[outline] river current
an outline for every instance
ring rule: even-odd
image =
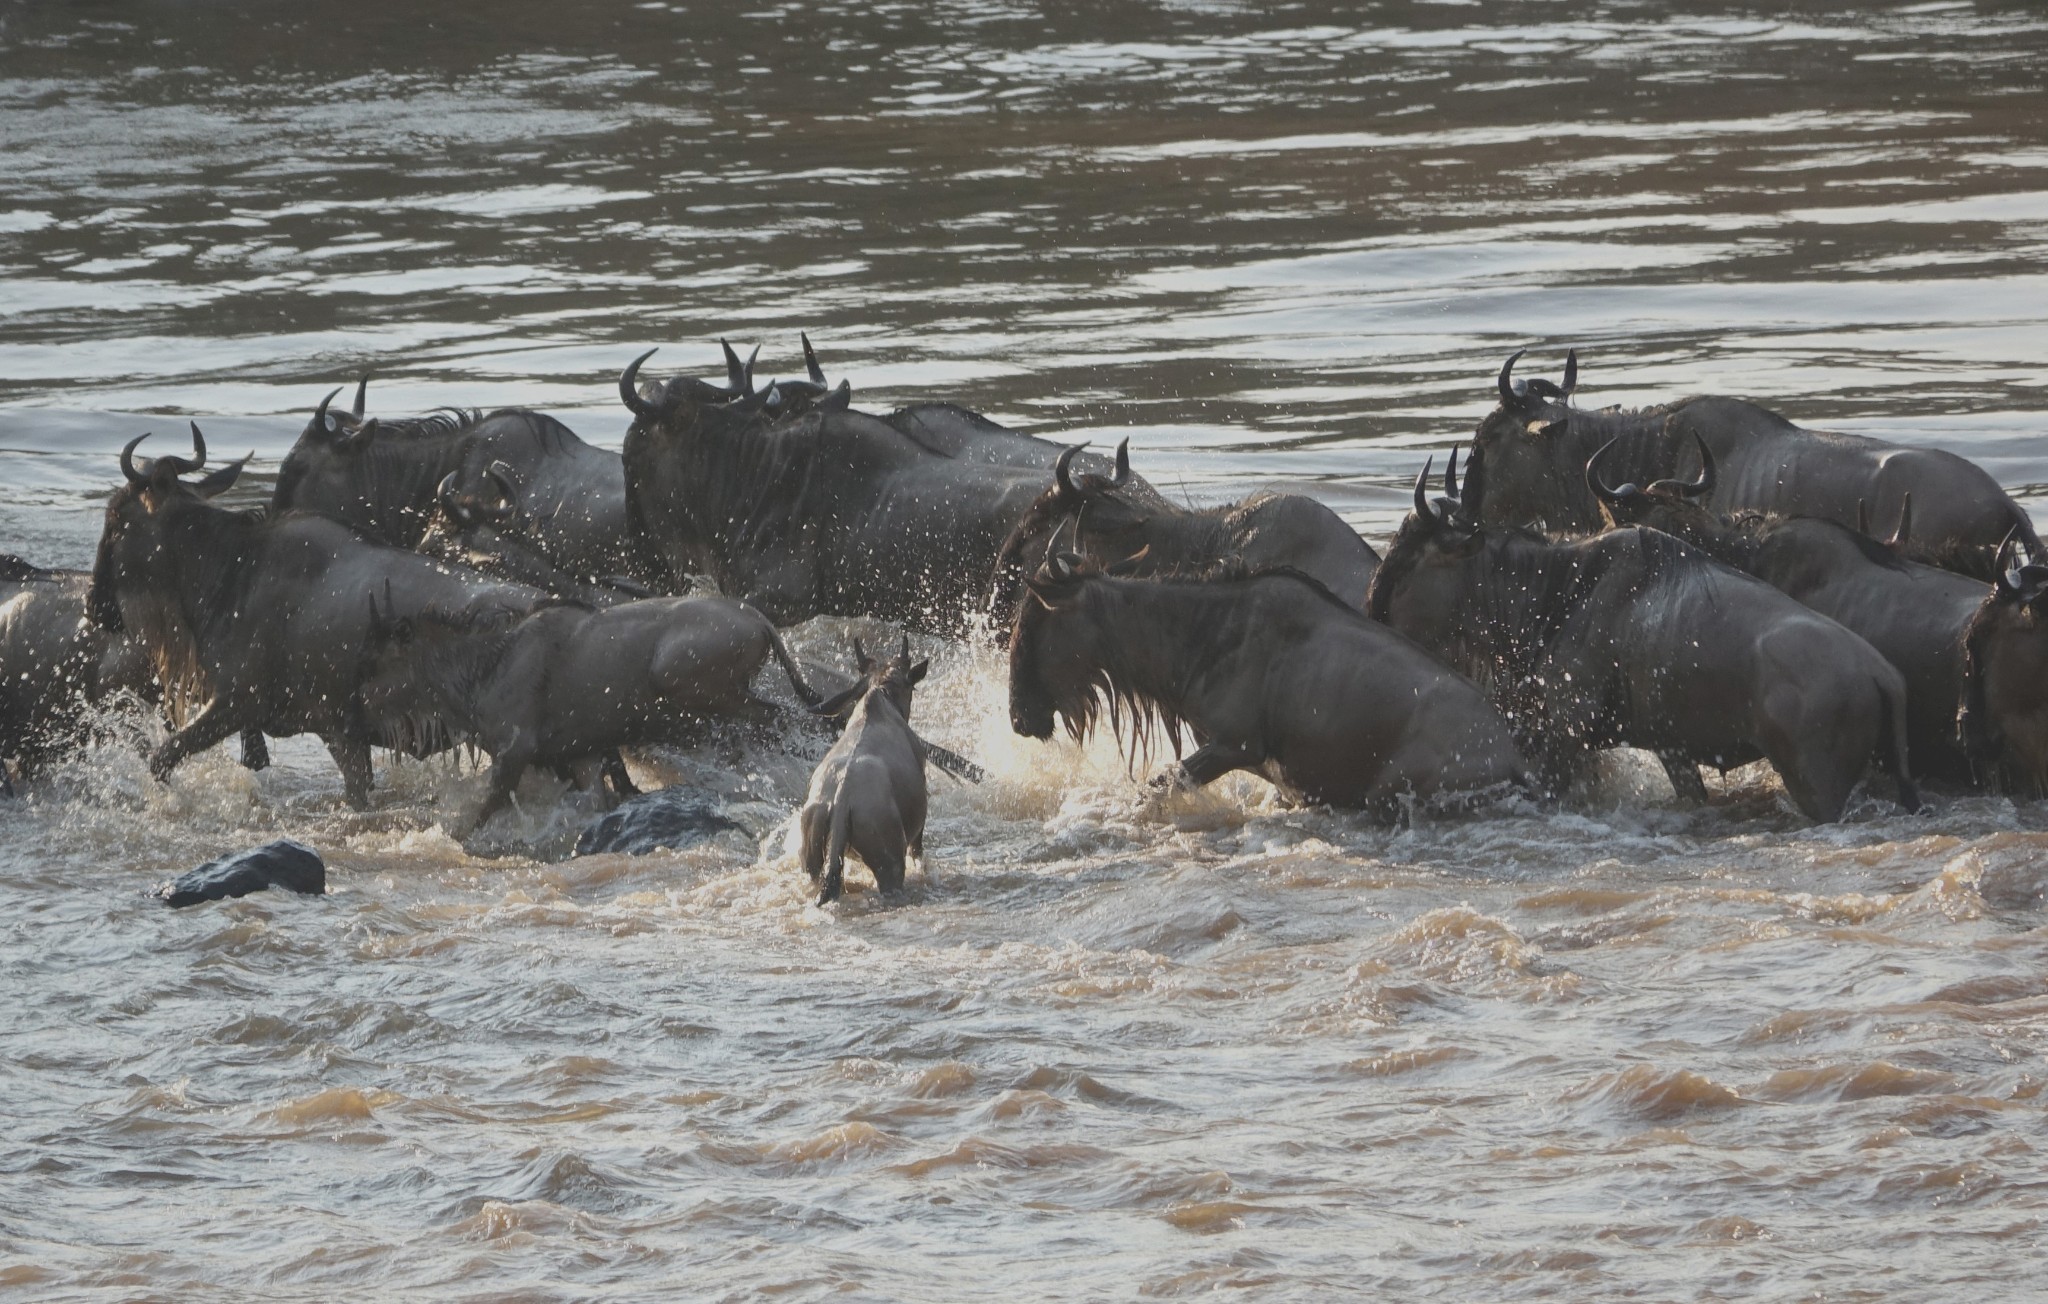
[[[1149,801],[1111,740],[1042,746],[1010,735],[999,655],[940,644],[914,719],[991,772],[978,789],[934,776],[929,864],[892,903],[855,867],[842,903],[816,908],[789,842],[811,757],[764,743],[645,759],[639,773],[718,787],[747,828],[685,853],[568,858],[588,806],[545,778],[466,847],[446,832],[483,794],[473,767],[380,759],[373,810],[350,812],[324,749],[292,739],[255,775],[222,748],[154,784],[129,737],[59,767],[0,812],[0,1299],[1127,1299],[1239,1290],[1255,1299],[2041,1299],[2048,1212],[2048,806],[1984,796],[1902,816],[1877,788],[1827,828],[1802,821],[1761,766],[1712,782],[1708,808],[1679,806],[1654,764],[1622,754],[1562,812],[1518,809],[1388,831],[1340,813],[1284,808],[1253,779]],[[88,566],[120,444],[147,429],[172,448],[197,418],[219,454],[257,454],[238,502],[259,502],[317,397],[367,371],[374,413],[532,404],[612,447],[627,428],[615,375],[647,346],[652,374],[718,374],[717,339],[763,344],[763,375],[797,373],[800,329],[867,410],[944,397],[1051,438],[1130,443],[1138,471],[1196,502],[1281,486],[1316,492],[1383,545],[1422,461],[1470,436],[1508,352],[1552,377],[1576,346],[1585,405],[1734,392],[1813,425],[1944,447],[1978,459],[2038,512],[2048,488],[2048,18],[2033,4],[1304,3],[534,4],[110,3],[0,7],[0,551]],[[203,859],[282,835],[327,856],[331,891],[169,911],[144,891]],[[861,622],[815,621],[792,636],[811,661],[842,665]]]

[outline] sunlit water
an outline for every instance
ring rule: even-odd
[[[349,813],[323,750],[297,739],[257,776],[216,752],[153,784],[130,743],[112,742],[40,782],[8,812],[0,866],[0,1294],[69,1299],[193,1298],[1120,1297],[1254,1287],[1261,1297],[2014,1299],[2040,1294],[2048,1069],[2048,807],[1972,798],[1904,818],[1877,794],[1832,828],[1804,825],[1763,770],[1737,772],[1704,811],[1676,807],[1654,766],[1619,758],[1565,815],[1518,808],[1391,833],[1336,813],[1282,809],[1252,780],[1148,804],[1111,744],[1040,746],[1009,735],[999,658],[962,646],[940,652],[914,718],[992,772],[978,790],[935,777],[930,864],[889,904],[857,869],[839,906],[813,908],[788,839],[815,744],[724,745],[642,769],[719,787],[749,830],[683,854],[563,859],[589,809],[544,779],[465,849],[445,833],[482,795],[479,775],[446,763],[381,765],[374,811]],[[1067,6],[493,6],[434,17],[374,1],[313,18],[273,7],[17,6],[0,16],[0,546],[49,564],[86,564],[122,441],[198,418],[222,452],[257,449],[253,502],[321,392],[370,370],[374,411],[532,403],[611,445],[626,427],[611,383],[627,358],[712,374],[718,336],[763,343],[766,370],[794,373],[801,328],[868,409],[945,396],[1046,434],[1132,442],[1139,471],[1203,501],[1268,484],[1307,485],[1383,540],[1422,458],[1468,435],[1510,350],[1549,373],[1577,346],[1586,404],[1739,392],[1804,421],[1960,450],[2025,495],[2046,484],[2048,21],[2026,4],[1708,7],[1607,4],[1168,5],[1144,12]],[[217,853],[286,834],[326,854],[332,891],[169,912],[143,890]],[[813,661],[843,660],[847,621],[796,632]]]

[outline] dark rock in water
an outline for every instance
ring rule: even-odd
[[[574,855],[613,853],[636,855],[662,849],[682,849],[701,844],[722,831],[746,831],[744,826],[727,816],[721,799],[697,789],[679,785],[634,797],[585,827],[578,840]]]
[[[204,864],[156,890],[169,906],[177,908],[230,897],[239,897],[275,886],[306,894],[324,894],[326,886],[324,862],[315,850],[289,839],[275,841],[260,847]]]

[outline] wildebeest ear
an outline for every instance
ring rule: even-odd
[[[1536,422],[1530,422],[1527,426],[1527,433],[1533,436],[1546,437],[1554,437],[1563,435],[1567,428],[1567,421],[1562,419],[1540,425]]]
[[[217,469],[189,486],[202,497],[211,498],[231,488],[254,453],[249,454]]]
[[[929,669],[929,658],[918,662],[910,668],[908,673],[909,681],[912,685],[919,683],[926,677]]]
[[[1058,610],[1075,600],[1080,585],[1071,577],[1064,579],[1042,572],[1026,578],[1025,584],[1032,597],[1048,610]]]

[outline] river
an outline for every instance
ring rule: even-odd
[[[725,788],[749,828],[687,853],[564,858],[587,807],[541,778],[468,849],[445,832],[483,792],[473,768],[381,760],[373,810],[351,813],[323,749],[295,739],[258,775],[216,751],[155,785],[129,742],[95,748],[0,813],[0,1297],[63,1300],[1119,1299],[1241,1289],[1261,1299],[2041,1299],[2048,1121],[2048,807],[1985,796],[1903,817],[1877,790],[1829,828],[1804,823],[1760,766],[1713,784],[1709,808],[1677,806],[1654,765],[1623,755],[1569,806],[1379,830],[1345,814],[1284,808],[1255,780],[1148,802],[1111,743],[1036,745],[1009,734],[1001,659],[982,646],[936,646],[915,718],[992,773],[978,789],[935,777],[929,865],[890,903],[855,869],[843,903],[815,908],[788,844],[809,761],[771,748],[668,758],[667,771]],[[257,503],[319,395],[368,372],[373,413],[533,404],[611,447],[624,435],[616,372],[656,344],[650,374],[719,374],[717,339],[762,346],[763,375],[798,373],[800,330],[870,411],[936,396],[1060,439],[1130,440],[1138,471],[1197,502],[1268,486],[1307,489],[1383,544],[1421,462],[1471,435],[1507,353],[1552,377],[1575,346],[1587,406],[1735,392],[1804,422],[1963,452],[2039,510],[2047,490],[2048,20],[2034,4],[1627,3],[1048,3],[287,5],[120,0],[0,11],[0,551],[87,566],[122,442],[178,445],[197,418],[219,452],[257,454],[238,502]],[[168,911],[144,890],[222,851],[289,834],[327,855],[331,892]],[[812,660],[840,661],[857,622],[815,621],[794,636]]]

